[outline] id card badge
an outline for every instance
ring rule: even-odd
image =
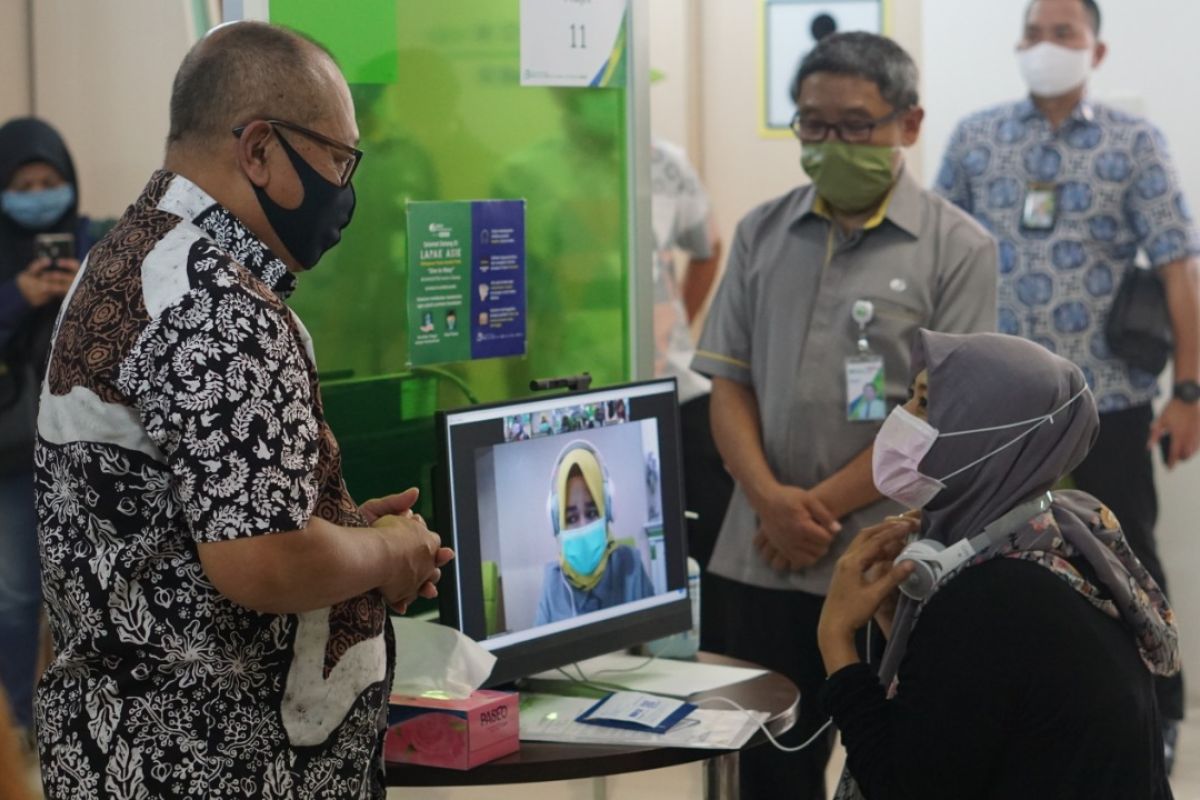
[[[887,403],[884,391],[884,358],[873,353],[865,352],[845,360],[845,378],[847,390],[847,420],[854,422],[876,422],[884,420],[888,414]]]
[[[851,316],[858,328],[857,355],[846,359],[844,367],[846,390],[847,421],[868,422],[880,421],[886,418],[888,411],[884,392],[885,382],[883,357],[871,352],[868,339],[868,327],[875,317],[874,304],[869,300],[861,299],[854,302],[851,309]]]
[[[1055,184],[1033,183],[1028,185],[1024,205],[1022,219],[1022,228],[1029,231],[1052,231],[1056,226],[1058,211],[1058,188]]]

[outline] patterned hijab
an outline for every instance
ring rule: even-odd
[[[1092,395],[1087,391],[1067,405],[1086,385],[1079,368],[1029,340],[997,334],[952,335],[921,331],[913,355],[913,375],[928,369],[928,423],[942,432],[977,430],[1057,413],[1053,418],[972,469],[954,479],[924,508],[921,536],[949,545],[974,535],[1013,508],[1049,490],[1083,461],[1096,439],[1099,422]],[[1115,517],[1099,500],[1081,491],[1053,492],[1052,506],[942,578],[939,588],[965,570],[995,558],[1013,558],[1039,564],[1057,575],[1101,612],[1125,623],[1148,670],[1157,675],[1172,675],[1180,669],[1178,635],[1172,610],[1161,590],[1130,549]],[[920,464],[922,474],[944,476],[1028,432],[1034,425],[939,439]],[[913,629],[926,603],[902,595],[880,670],[880,682],[895,694],[897,673]],[[862,797],[846,772],[836,795],[837,799]]]
[[[1098,435],[1099,421],[1090,391],[1063,408],[1086,384],[1079,368],[1029,340],[998,334],[953,335],[921,331],[913,356],[913,374],[928,369],[930,425],[943,432],[974,430],[1034,418],[1062,409],[1058,415],[948,484],[924,510],[921,536],[950,545],[982,531],[984,527],[1018,505],[1052,488],[1083,461]],[[965,569],[996,557],[1011,557],[1043,564],[1100,608],[1124,621],[1136,640],[1144,662],[1153,673],[1166,676],[1179,670],[1177,633],[1172,612],[1162,592],[1131,551],[1114,515],[1098,500],[1082,492],[1055,492],[1052,507],[941,580],[940,586]],[[1028,428],[1010,428],[938,440],[922,462],[921,471],[926,475],[943,476],[1021,436]],[[887,686],[894,680],[910,635],[924,604],[902,597],[879,675]],[[1088,577],[1071,564],[1086,562]]]

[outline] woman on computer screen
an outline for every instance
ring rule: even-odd
[[[575,441],[568,445],[558,459],[554,468],[548,505],[551,525],[557,540],[559,552],[558,560],[547,564],[535,624],[557,621],[651,596],[653,590],[637,549],[617,542],[612,535],[612,484],[596,450],[587,442]]]

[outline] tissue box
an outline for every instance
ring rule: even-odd
[[[390,763],[405,763],[465,770],[515,752],[519,749],[519,717],[518,694],[486,690],[476,690],[468,698],[447,700],[393,695],[390,700],[388,730],[385,741],[385,759]]]

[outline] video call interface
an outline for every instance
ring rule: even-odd
[[[682,497],[674,383],[662,381],[610,390],[575,394],[448,415],[446,422],[456,558],[458,628],[489,647],[503,647],[649,608],[686,596]]]

